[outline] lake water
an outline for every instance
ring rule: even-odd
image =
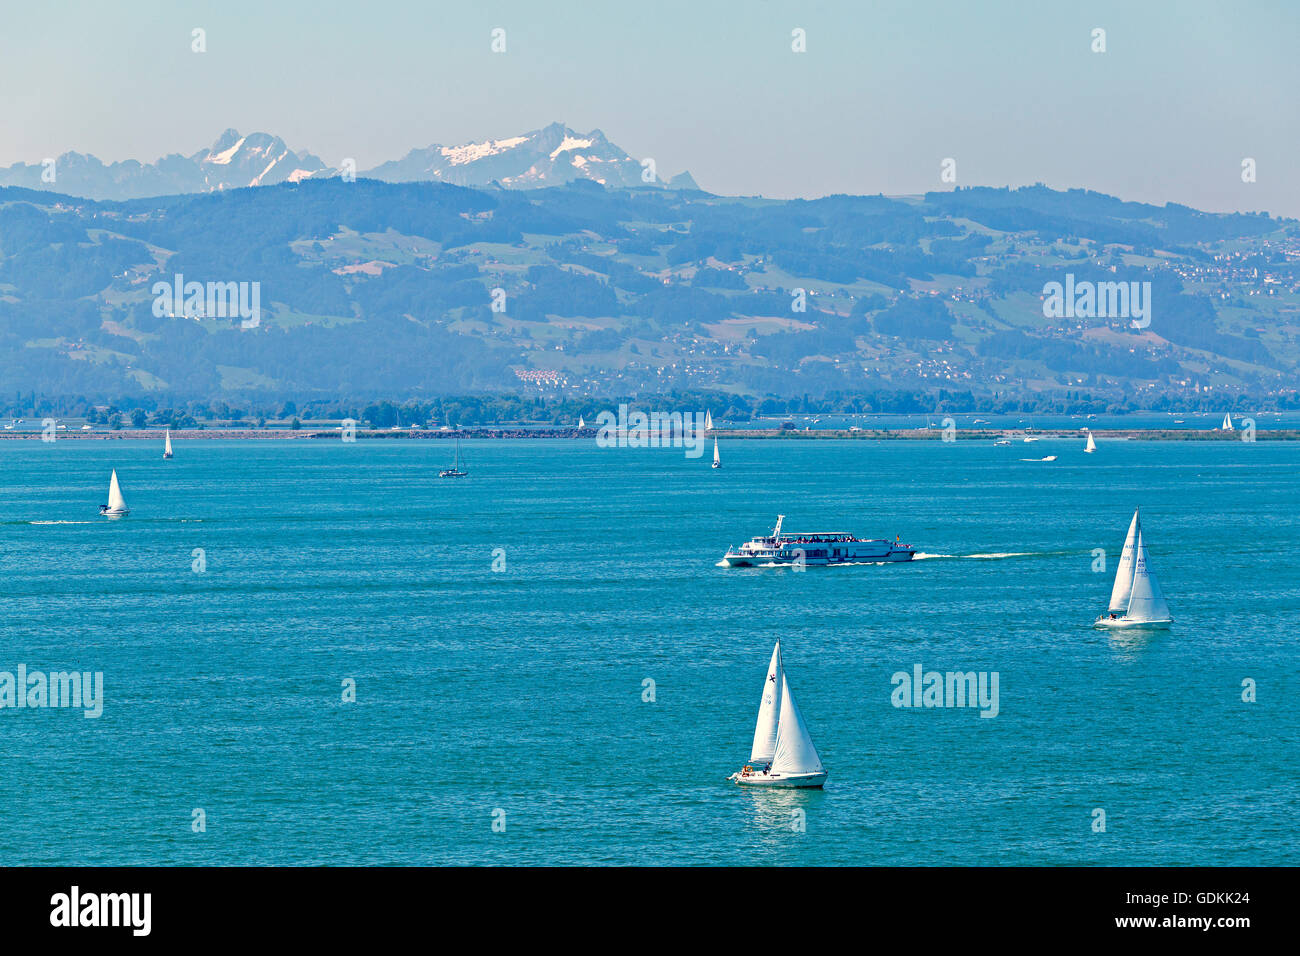
[[[464,442],[470,478],[438,480],[451,458],[450,442],[176,441],[176,459],[162,462],[158,441],[0,442],[3,671],[102,671],[105,701],[98,720],[71,709],[0,709],[0,864],[1296,864],[1300,599],[1300,444],[1109,442],[1089,457],[1078,440],[994,447],[989,442],[723,442],[720,471],[675,449],[600,449],[593,440]],[[830,776],[825,791],[753,792],[725,782],[746,760],[766,664],[779,636],[791,685]],[[768,530],[781,511],[788,529],[840,530],[907,541],[925,556],[907,565],[728,570],[715,565],[727,547]],[[1140,505],[1151,558],[1177,622],[1168,632],[1107,634],[1094,629],[1133,510]],[[927,670],[998,672],[1000,711],[893,707],[891,674]],[[95,516],[114,466],[133,513],[120,521]],[[1094,548],[1106,549],[1108,572],[1094,572]],[[1242,701],[1244,680],[1256,681],[1256,702]]]

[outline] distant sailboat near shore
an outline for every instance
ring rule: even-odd
[[[580,430],[585,429],[586,427],[584,418],[580,414],[579,421],[576,427]]]
[[[1096,451],[1096,446],[1092,432],[1088,430],[1086,445],[1084,451],[1087,453],[1092,453]]]
[[[1120,558],[1107,613],[1098,617],[1094,626],[1121,629],[1139,627],[1155,628],[1168,626],[1172,621],[1169,609],[1157,579],[1151,568],[1140,522],[1139,512],[1135,510]]]
[[[173,458],[173,451],[171,442],[169,429],[167,429],[165,436],[165,446],[163,456],[164,460]]]
[[[439,472],[439,478],[458,478],[467,476],[467,471],[461,470],[461,462],[459,438],[455,439],[455,457],[453,467],[449,469],[445,469]]]
[[[717,439],[715,438],[714,443],[712,467],[714,469],[719,469],[721,466]]]
[[[100,514],[104,516],[124,516],[130,513],[122,494],[115,468],[111,475],[108,499],[108,503],[100,506]]]
[[[706,410],[706,418],[704,427],[706,432],[714,429],[713,421],[711,415],[711,411]]]
[[[1223,421],[1220,427],[1220,430],[1227,431],[1234,431],[1235,429],[1230,416],[1230,413],[1225,413]]]
[[[728,777],[739,785],[781,788],[821,788],[828,778],[788,684],[783,665],[780,640],[774,648],[765,679],[749,762],[742,769]]]

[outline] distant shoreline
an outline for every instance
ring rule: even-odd
[[[774,440],[783,441],[864,440],[943,441],[943,429],[864,429],[857,431],[826,429],[804,431],[788,429],[713,429],[705,437],[723,440]],[[393,440],[446,440],[454,438],[492,440],[544,439],[595,439],[598,429],[556,428],[526,429],[483,426],[450,431],[370,430],[358,429],[355,434],[356,441]],[[217,440],[340,440],[339,429],[211,429],[171,430],[173,441]],[[1098,440],[1195,441],[1243,441],[1244,430],[1111,428],[1091,430]],[[1084,440],[1085,429],[988,429],[956,429],[953,441],[989,441],[1001,438],[1020,440],[1024,438]],[[164,432],[152,429],[123,429],[114,431],[58,433],[56,440],[145,440],[163,442]],[[1300,441],[1300,429],[1257,429],[1254,434],[1255,441]],[[0,433],[0,440],[42,440],[40,430]]]

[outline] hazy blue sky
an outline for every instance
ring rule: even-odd
[[[7,0],[0,29],[0,88],[3,92],[0,163],[33,162],[74,148],[108,161],[192,152],[209,145],[226,128],[274,133],[332,165],[353,156],[361,169],[431,143],[453,144],[514,135],[559,120],[581,131],[598,128],[636,157],[655,157],[661,175],[689,169],[704,189],[729,194],[816,196],[835,192],[905,194],[940,188],[940,162],[953,157],[959,184],[1083,186],[1137,200],[1300,215],[1300,1],[1160,2],[871,2],[660,0],[643,4],[570,0],[515,2],[228,0],[213,2],[60,0],[20,4]],[[506,29],[507,53],[490,52],[490,30]],[[191,29],[206,29],[207,53],[191,53]],[[1258,182],[1241,182],[1242,158],[1257,160]],[[791,29],[807,31],[807,53],[791,52]],[[1106,29],[1107,53],[1091,52],[1094,27]]]

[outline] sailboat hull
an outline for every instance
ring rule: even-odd
[[[110,509],[106,507],[101,507],[100,515],[108,517],[119,517],[129,515],[129,509]]]
[[[1160,621],[1133,621],[1126,618],[1111,618],[1107,616],[1102,616],[1097,619],[1094,625],[1095,627],[1111,629],[1134,629],[1138,628],[1153,629],[1165,629],[1170,627],[1173,622],[1172,619]]]
[[[742,786],[778,788],[822,788],[829,774],[823,771],[809,774],[772,774],[760,772],[747,774],[739,773],[733,774],[729,779]]]

